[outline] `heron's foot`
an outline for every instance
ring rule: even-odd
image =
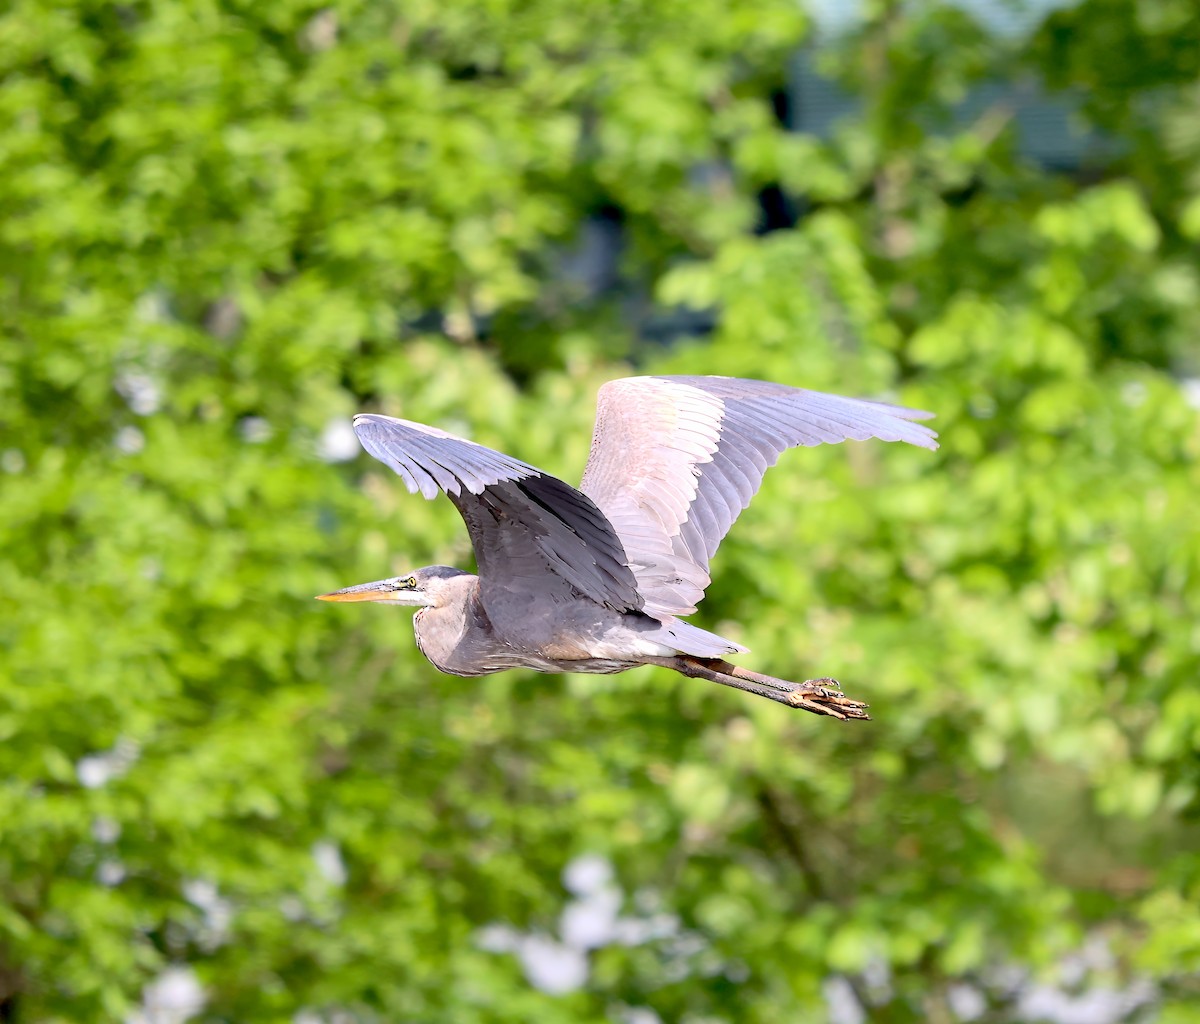
[[[737,678],[747,680],[761,687],[756,692],[792,707],[802,708],[812,713],[834,717],[840,720],[868,720],[870,716],[864,711],[868,704],[845,697],[837,680],[827,677],[812,679],[799,683],[766,675],[738,666],[730,666],[729,672]]]
[[[787,696],[788,703],[814,713],[832,716],[842,720],[853,719],[867,720],[870,716],[866,712],[867,704],[847,697],[843,693],[837,680],[827,677],[822,677],[797,684]]]
[[[824,677],[799,683],[764,674],[717,659],[703,659],[684,655],[671,659],[647,659],[651,663],[662,664],[693,678],[701,678],[743,690],[787,706],[842,720],[865,720],[870,718],[865,709],[868,704],[845,697],[835,679]]]

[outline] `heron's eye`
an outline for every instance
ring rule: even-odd
[[[402,588],[409,589],[416,589],[417,583],[415,576],[411,576],[402,580],[400,584]]]

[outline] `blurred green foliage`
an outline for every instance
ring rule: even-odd
[[[1200,23],[1186,0],[1093,0],[1053,13],[1027,37],[993,33],[948,5],[877,3],[844,35],[815,47],[819,64],[860,102],[829,138],[784,131],[771,105],[812,26],[792,0],[634,0],[585,6],[556,0],[11,1],[0,15],[0,1006],[13,1021],[125,1020],[170,965],[195,971],[207,1021],[610,1021],[649,1008],[665,1022],[825,1020],[832,978],[882,1022],[956,1020],[967,988],[987,1021],[1024,1020],[1017,975],[1082,987],[1148,984],[1148,1016],[1171,1023],[1200,1013],[1200,530],[1200,398]],[[939,454],[857,444],[787,456],[724,546],[700,621],[746,641],[756,667],[787,676],[834,674],[873,704],[874,723],[847,727],[652,670],[613,677],[439,677],[413,647],[406,612],[314,605],[311,594],[432,562],[469,565],[466,535],[448,503],[425,504],[365,457],[343,462],[347,416],[367,407],[457,429],[572,479],[583,462],[596,386],[631,369],[737,374],[902,401],[938,412]],[[480,937],[498,925],[551,942],[571,901],[561,873],[584,854],[609,860],[625,917],[669,924],[591,951],[587,979],[557,994],[530,983],[519,958]],[[1031,80],[1083,97],[1082,118],[1114,142],[1105,164],[1057,174],[1025,160],[1003,102],[965,123],[951,114],[972,84]],[[614,281],[597,289],[565,270],[596,221],[618,223],[623,241]],[[657,348],[638,341],[648,319],[682,307],[716,313],[713,336]],[[793,227],[760,234],[757,195],[772,186],[805,211]],[[1107,953],[1072,982],[1065,956],[1099,941]]]

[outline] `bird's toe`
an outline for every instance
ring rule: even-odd
[[[836,680],[828,677],[812,680],[807,680],[788,696],[788,701],[794,706],[843,720],[850,719],[866,720],[870,717],[865,710],[869,705],[845,696]]]

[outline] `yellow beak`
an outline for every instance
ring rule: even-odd
[[[398,605],[423,606],[427,604],[427,597],[423,591],[397,587],[395,580],[382,580],[352,586],[317,596],[317,600],[336,602],[373,602]]]

